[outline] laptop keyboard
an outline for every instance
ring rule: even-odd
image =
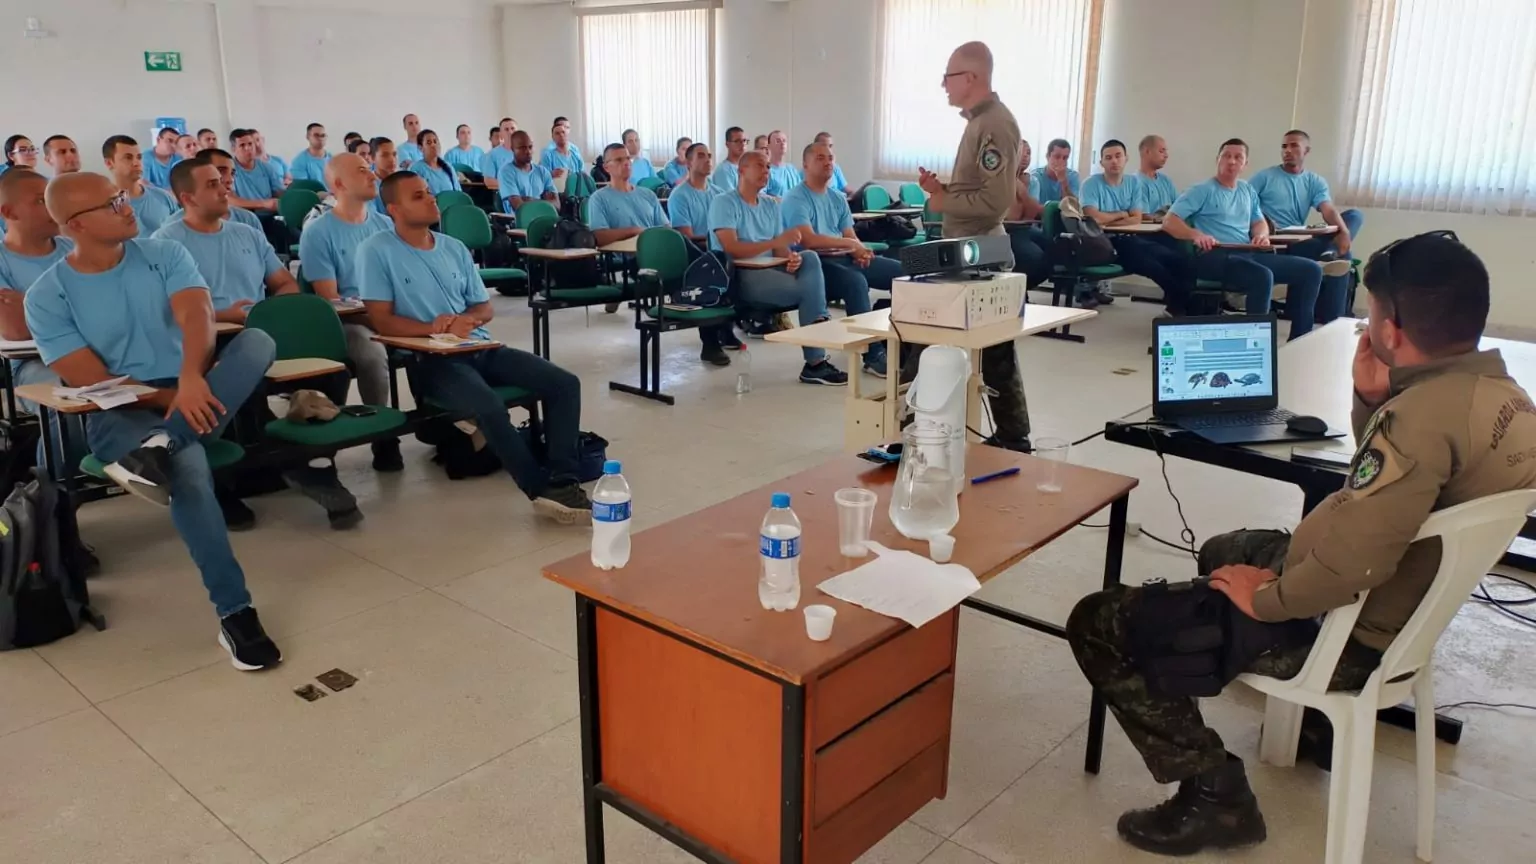
[[[1178,418],[1178,424],[1187,429],[1205,429],[1225,427],[1241,427],[1283,424],[1296,415],[1292,412],[1281,408],[1262,411],[1201,415]]]

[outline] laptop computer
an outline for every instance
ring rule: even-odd
[[[1154,326],[1153,414],[1159,421],[1177,426],[1219,445],[1318,440],[1343,436],[1337,429],[1312,435],[1288,430],[1286,421],[1297,415],[1278,406],[1277,320],[1274,315],[1222,316],[1156,319]]]

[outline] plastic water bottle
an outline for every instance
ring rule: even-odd
[[[605,462],[602,476],[591,493],[593,525],[591,555],[593,565],[604,570],[621,569],[628,563],[631,549],[631,490],[621,471],[621,462],[613,460]]]
[[[764,608],[779,611],[791,610],[797,607],[800,594],[799,568],[801,524],[790,506],[790,495],[786,493],[773,493],[770,508],[761,526],[760,543],[761,572],[759,586],[759,597]]]
[[[738,362],[740,366],[737,376],[736,385],[736,394],[741,395],[750,393],[752,389],[751,374],[751,355],[749,350],[744,349],[738,352]]]

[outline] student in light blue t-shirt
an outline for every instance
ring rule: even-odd
[[[818,133],[813,140],[814,143],[827,145],[834,155],[834,161],[832,177],[828,185],[829,190],[842,194],[846,197],[851,197],[853,192],[844,174],[842,167],[835,160],[835,142],[831,133],[823,131]]]
[[[663,179],[669,186],[676,187],[683,183],[688,177],[689,170],[687,153],[694,143],[691,139],[684,137],[677,140],[675,150],[676,154],[674,159],[670,160],[663,168],[661,174]]]
[[[1238,178],[1247,164],[1248,146],[1240,139],[1230,139],[1223,143],[1218,156],[1216,177],[1187,189],[1173,204],[1163,224],[1166,232],[1177,239],[1191,241],[1199,252],[1195,264],[1200,278],[1223,281],[1229,289],[1245,293],[1248,314],[1267,314],[1275,280],[1287,284],[1287,305],[1296,304],[1289,338],[1295,338],[1310,330],[1323,272],[1317,262],[1282,254],[1218,248],[1218,244],[1253,244],[1269,247],[1269,229],[1259,208],[1258,195],[1248,183]]]
[[[170,184],[169,179],[170,171],[178,162],[182,161],[182,157],[175,152],[175,143],[179,135],[175,128],[166,127],[158,130],[154,145],[150,152],[143,154],[143,178],[146,183],[164,190],[169,190]]]
[[[533,162],[533,142],[527,131],[519,130],[510,135],[512,159],[504,165],[497,177],[500,198],[505,212],[515,214],[519,207],[530,200],[559,201],[551,173],[544,167]]]
[[[269,167],[257,157],[256,132],[248,129],[237,129],[230,133],[234,148],[233,184],[234,196],[232,203],[250,210],[261,216],[275,215],[278,197],[282,194],[284,187]]]
[[[655,169],[643,151],[639,135],[635,129],[627,129],[620,139],[631,158],[632,166],[631,182],[638,184],[642,180],[657,176]]]
[[[561,122],[556,122],[551,130],[552,139],[541,153],[540,165],[551,172],[556,178],[582,172],[585,167],[580,149],[570,141],[570,124],[562,118]]]
[[[739,184],[739,163],[746,151],[747,140],[744,130],[740,127],[732,126],[726,132],[726,158],[718,161],[710,182],[723,191],[736,191]]]
[[[229,153],[220,149],[213,148],[201,151],[198,158],[211,164],[217,169],[225,189],[232,202],[236,196],[234,192],[235,161]],[[254,212],[231,203],[228,219],[259,231],[265,231],[260,220]],[[166,221],[174,221],[184,218],[184,211],[179,209]]]
[[[137,220],[140,237],[149,237],[176,212],[177,204],[169,192],[148,184],[142,179],[143,161],[141,152],[136,142],[128,136],[116,135],[108,138],[103,145],[103,156],[108,170],[117,186],[128,198]]]
[[[447,150],[441,157],[455,167],[469,170],[478,173],[483,173],[485,153],[481,148],[472,144],[472,129],[466,124],[460,124],[456,130],[457,145]]]
[[[782,199],[789,191],[798,186],[804,181],[803,172],[794,162],[787,150],[787,136],[780,130],[775,130],[768,135],[769,163],[769,180],[766,189],[766,194]]]
[[[323,125],[311,122],[306,129],[308,148],[296,155],[289,170],[292,179],[313,181],[325,185],[325,168],[331,157],[325,149],[327,134]]]
[[[1137,203],[1143,214],[1154,221],[1161,221],[1162,216],[1178,196],[1178,191],[1172,180],[1161,170],[1168,162],[1168,152],[1165,140],[1160,136],[1151,133],[1140,140],[1139,147],[1139,167],[1136,176],[1138,184],[1138,198]]]
[[[635,186],[633,182],[633,159],[624,145],[608,145],[603,154],[604,166],[610,177],[609,185],[599,189],[589,198],[588,225],[594,232],[599,247],[637,236],[646,228],[668,226],[668,220],[656,195],[650,190]]]
[[[401,119],[405,134],[397,146],[397,157],[399,168],[407,171],[414,163],[422,158],[422,152],[418,143],[418,137],[422,129],[421,120],[414,114],[407,114]]]
[[[713,155],[706,144],[700,142],[691,144],[685,153],[689,166],[689,172],[680,183],[675,186],[668,199],[667,208],[670,224],[696,245],[711,246],[713,240],[709,228],[710,209],[714,198],[723,192],[710,179],[714,169]]]
[[[1046,164],[1032,172],[1040,184],[1040,194],[1036,197],[1042,204],[1060,200],[1069,196],[1078,197],[1080,189],[1080,180],[1078,172],[1068,166],[1071,154],[1071,145],[1065,139],[1054,139],[1048,144]]]
[[[417,140],[422,153],[421,158],[413,162],[408,170],[423,177],[434,195],[447,191],[462,191],[456,167],[441,158],[440,142],[436,133],[431,130],[423,130]]]
[[[1107,232],[1116,251],[1118,263],[1128,272],[1148,278],[1162,289],[1169,314],[1186,315],[1189,298],[1195,287],[1195,263],[1181,248],[1154,239],[1153,235]],[[1086,215],[1102,227],[1141,226],[1143,214],[1139,206],[1139,180],[1135,175],[1126,173],[1127,149],[1121,140],[1109,139],[1100,148],[1102,173],[1093,176],[1083,183],[1081,201]]]

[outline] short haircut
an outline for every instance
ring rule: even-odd
[[[239,141],[255,134],[255,129],[238,128],[231,131],[229,140],[233,145]]]
[[[103,143],[101,150],[104,159],[110,159],[114,158],[119,145],[130,146],[138,146],[137,141],[133,138],[126,135],[119,134],[108,137]]]
[[[488,138],[493,140],[502,133],[501,125],[494,125],[488,131]]]
[[[25,183],[35,181],[47,184],[48,178],[41,174],[23,166],[18,166],[0,175],[0,203],[8,201],[18,187]]]
[[[802,164],[808,159],[811,153],[817,146],[821,146],[823,142],[819,142],[814,140],[805,146],[802,151]]]
[[[310,131],[311,132],[316,129],[322,129],[324,128],[323,124],[316,122],[312,122],[306,126],[306,137]]]
[[[466,124],[459,124],[456,128],[456,136],[459,131],[471,128]]]
[[[510,141],[514,146],[520,140],[525,140],[532,144],[532,139],[530,134],[525,130],[520,129],[512,133]]]
[[[605,163],[608,159],[609,154],[615,151],[623,151],[627,153],[627,149],[626,146],[620,143],[610,143],[603,148],[602,155],[603,160]]]
[[[624,130],[621,134],[621,140],[626,139],[631,135],[636,135],[638,138],[638,133],[636,129],[631,128]]]
[[[744,128],[737,126],[732,126],[727,129],[725,133],[725,138],[728,142],[733,134],[740,134],[745,135]]]
[[[1155,147],[1158,141],[1162,140],[1161,136],[1154,134],[1148,134],[1141,139],[1138,146],[1139,152],[1145,152]]]
[[[216,134],[212,129],[206,128],[202,128],[197,131],[196,136],[200,138],[201,137],[206,134]]]
[[[682,147],[685,142],[691,145],[694,143],[692,139],[685,136],[678,138],[673,148]]]
[[[56,134],[48,137],[43,143],[43,149],[46,154],[53,143],[61,141],[67,141],[73,143],[73,140],[68,136],[60,134]]]
[[[1111,148],[1117,147],[1124,151],[1127,149],[1124,143],[1118,139],[1109,139],[1103,143],[1100,149],[1101,154]]]
[[[830,139],[834,136],[829,132],[823,131],[817,133],[813,140],[814,142],[823,143],[825,139]]]
[[[402,126],[409,118],[417,116],[413,113],[409,113],[402,116]],[[419,116],[418,121],[419,123]]]
[[[209,148],[201,150],[196,158],[211,162],[213,158],[219,157],[233,161],[233,156],[227,151],[217,148]]]
[[[347,142],[351,142],[364,139],[360,133],[353,131],[349,131],[344,135],[343,140]]]
[[[1242,147],[1244,154],[1247,155],[1249,151],[1249,146],[1243,139],[1237,138],[1229,138],[1222,143],[1218,150],[1219,155],[1227,146],[1238,146]]]
[[[1298,129],[1291,129],[1284,133],[1283,137],[1298,136],[1310,142],[1310,136],[1305,131]]]
[[[178,162],[170,171],[169,179],[172,192],[179,202],[181,194],[192,194],[196,192],[196,185],[192,174],[199,167],[211,167],[211,162],[200,158],[194,158]]]
[[[1070,143],[1066,139],[1056,138],[1050,141],[1047,147],[1047,155],[1058,149],[1065,149],[1069,151],[1073,148]]]
[[[401,170],[393,173],[384,179],[380,188],[380,194],[386,205],[397,203],[399,194],[398,187],[404,182],[414,179],[420,179],[419,175],[407,170]]]
[[[170,126],[166,126],[158,129],[156,133],[157,140],[169,133],[174,137],[179,137],[182,133],[176,128]]]
[[[564,116],[556,116],[552,122],[552,126],[570,122],[568,118]]]
[[[744,164],[750,159],[761,160],[767,167],[767,156],[756,150],[748,150],[743,156],[740,163]]]
[[[552,133],[562,125],[563,119],[557,118],[552,124],[550,128]]]
[[[505,124],[509,122],[515,123],[514,118],[508,117],[504,117],[497,123],[498,127]]]
[[[1453,237],[1438,232],[1411,237],[1385,247],[1371,256],[1363,275],[1367,290],[1392,311],[1395,320],[1414,345],[1432,356],[1475,348],[1483,332],[1490,307],[1489,275],[1482,261],[1470,249]]]
[[[367,146],[372,149],[370,142],[360,137],[347,144],[347,149],[349,153],[356,154],[362,147]]]
[[[695,154],[700,148],[704,148],[707,146],[702,142],[694,142],[685,152],[685,159],[691,161]]]
[[[438,133],[430,129],[424,128],[416,135],[416,144],[420,147],[423,143],[426,136],[431,135],[435,137]]]
[[[393,144],[393,140],[386,136],[377,136],[369,140],[370,148],[376,153],[382,144]]]

